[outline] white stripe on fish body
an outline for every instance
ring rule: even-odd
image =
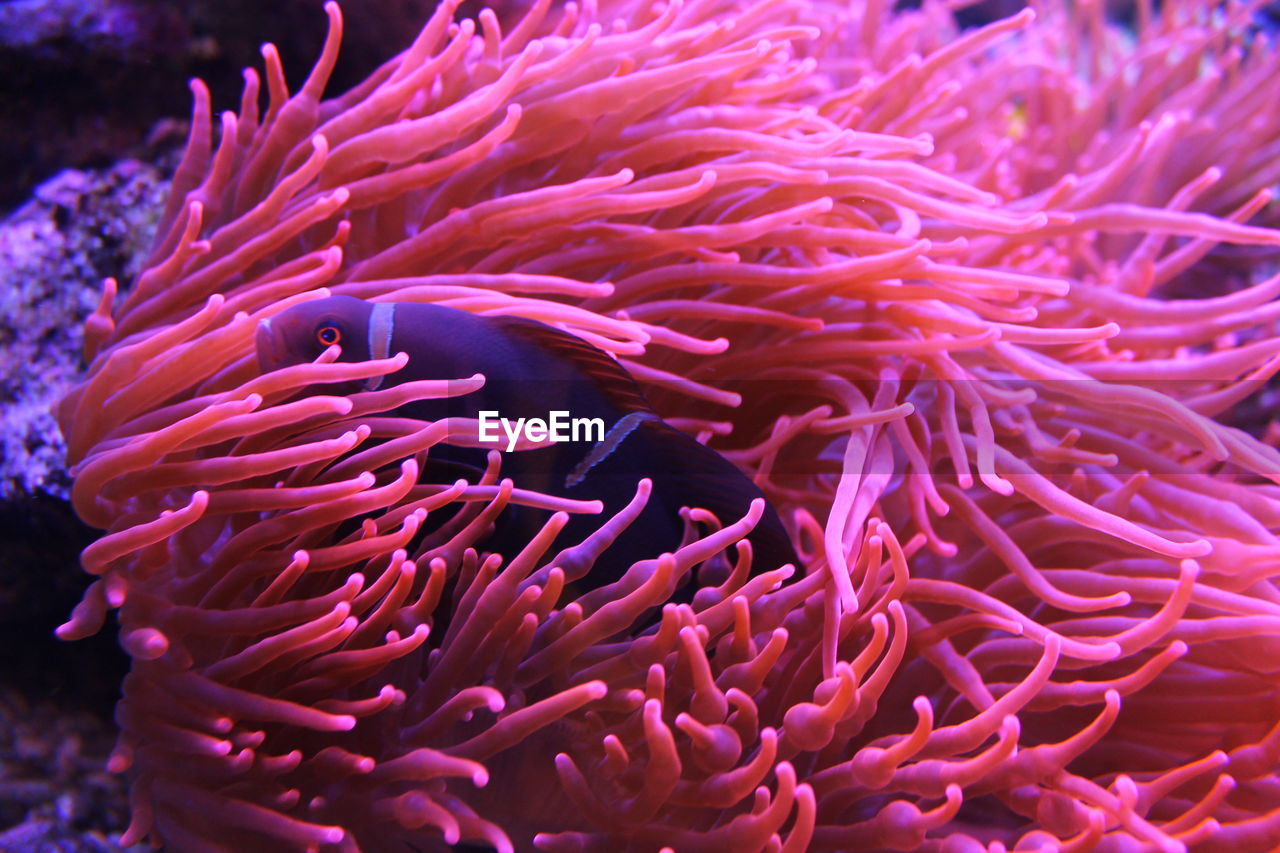
[[[394,328],[394,314],[397,303],[391,302],[374,303],[368,326],[368,347],[371,358],[379,360],[389,358]],[[366,390],[373,391],[379,388],[386,374],[370,378],[366,384]]]
[[[620,418],[607,433],[568,474],[565,481],[566,488],[578,485],[594,467],[609,457],[635,428],[645,421],[662,419],[654,412],[634,411]]]

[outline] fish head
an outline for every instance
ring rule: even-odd
[[[260,322],[256,332],[255,341],[259,366],[264,373],[292,365],[313,362],[332,345],[340,348],[339,361],[354,362],[368,360],[368,327],[373,304],[350,296],[333,296],[298,304]]]

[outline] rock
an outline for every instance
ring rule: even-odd
[[[0,399],[4,406],[4,429],[0,436],[0,500],[42,492],[65,498],[70,481],[65,470],[65,446],[49,409],[73,383],[81,367],[82,323],[99,301],[102,279],[111,275],[125,282],[136,274],[145,257],[168,187],[165,169],[128,159],[109,169],[92,171],[66,170],[39,187],[33,199],[0,224],[0,346],[7,356],[0,364]]]

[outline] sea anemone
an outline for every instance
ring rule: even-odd
[[[456,3],[445,0],[411,46],[347,94],[320,101],[342,37],[338,7],[313,74],[290,96],[274,48],[265,47],[267,110],[259,114],[259,77],[249,70],[239,113],[224,112],[215,144],[208,92],[197,82],[190,139],[147,270],[122,296],[111,281],[85,332],[88,375],[58,409],[76,474],[72,501],[84,521],[110,531],[81,558],[96,579],[60,635],[93,633],[114,608],[133,664],[116,714],[122,733],[110,767],[131,776],[133,819],[126,836],[185,851],[412,851],[476,839],[502,850],[1258,850],[1279,844],[1280,453],[1225,418],[1280,369],[1270,185],[1280,179],[1280,50],[1246,3],[1139,2],[1131,29],[1108,22],[1099,3],[1049,4],[961,33],[944,3],[909,11],[798,0],[536,3],[502,25],[492,10],[455,24]],[[522,489],[493,465],[478,482],[433,483],[422,472],[436,445],[464,440],[467,424],[396,417],[406,401],[467,393],[481,381],[407,382],[339,397],[331,384],[397,372],[405,359],[300,364],[261,374],[252,346],[258,321],[326,294],[435,304],[547,321],[614,355],[644,386],[661,414],[748,471],[785,518],[803,565],[759,571],[745,536],[760,515],[724,519],[690,507],[683,547],[636,562],[616,584],[592,585],[591,563],[647,501],[648,485],[583,543],[551,548],[567,515],[595,507]],[[512,502],[557,511],[519,553],[487,554],[482,536]],[[728,558],[733,571],[675,604],[671,592],[702,563]],[[433,512],[453,517],[423,541]]]

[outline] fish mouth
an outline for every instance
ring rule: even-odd
[[[270,372],[286,365],[282,353],[276,330],[272,329],[269,318],[259,322],[255,335],[255,342],[260,369],[264,373]]]

